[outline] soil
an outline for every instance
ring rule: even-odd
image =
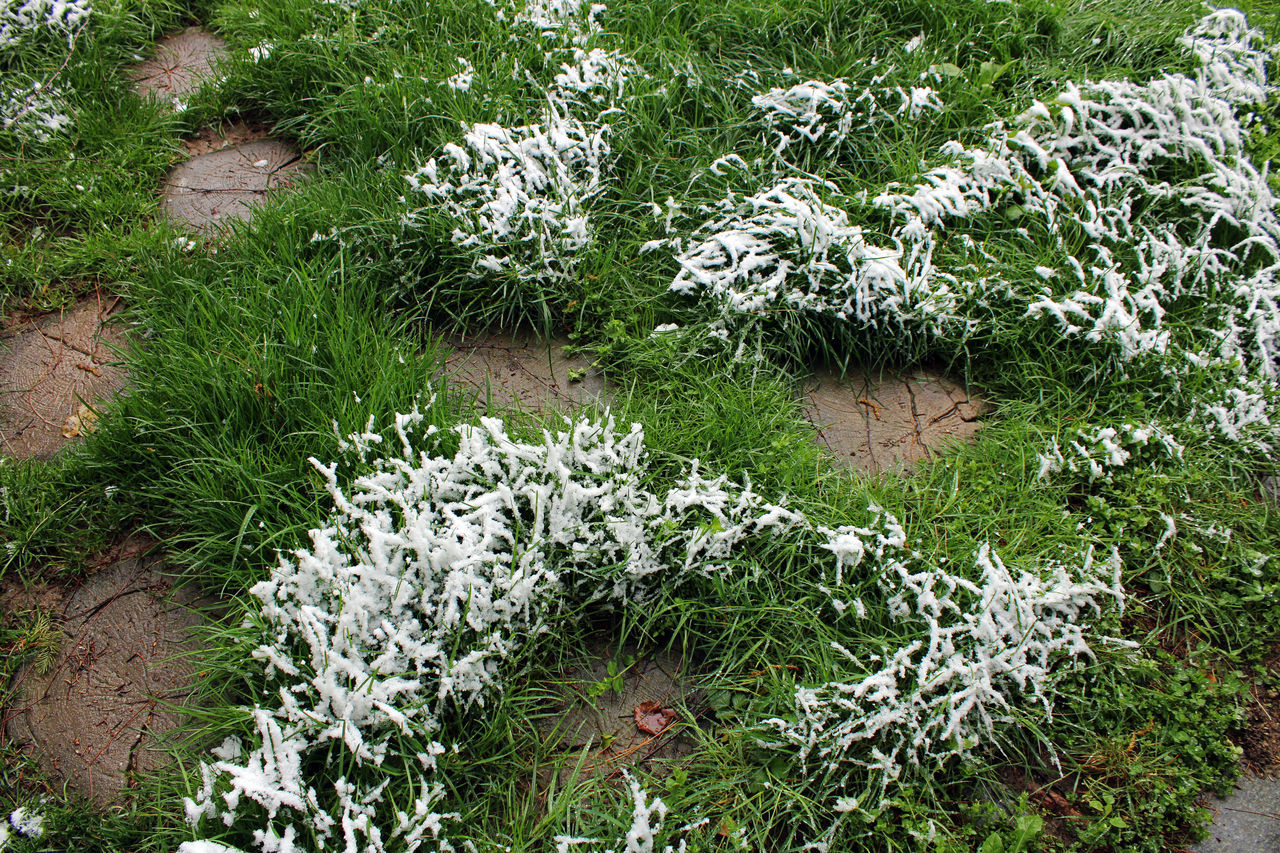
[[[1245,726],[1231,738],[1243,751],[1242,764],[1246,771],[1260,777],[1280,778],[1280,690],[1275,689],[1280,683],[1280,645],[1274,649],[1267,663],[1270,674],[1270,679],[1255,679],[1250,690],[1250,701],[1246,711]]]
[[[183,144],[190,158],[211,153],[246,143],[269,138],[270,132],[266,124],[260,121],[237,121],[222,124],[217,127],[204,127],[183,140]]]
[[[177,101],[193,93],[205,82],[213,77],[215,66],[230,53],[226,43],[203,28],[194,26],[161,39],[152,58],[141,63],[130,72],[129,78],[141,96]]]
[[[29,320],[2,339],[4,350],[0,358],[0,453],[17,458],[48,458],[76,438],[92,430],[98,406],[126,386],[126,375],[118,363],[117,351],[125,345],[122,329],[107,322],[118,306],[118,300],[101,294],[80,301],[65,311]]]
[[[91,577],[64,599],[58,613],[62,639],[57,657],[48,673],[39,673],[30,665],[19,671],[14,684],[14,706],[4,713],[6,735],[34,757],[43,771],[102,808],[124,800],[137,776],[156,772],[168,762],[164,739],[182,722],[181,705],[187,700],[194,677],[193,654],[199,650],[191,631],[200,623],[191,593],[172,589],[160,573],[160,559],[135,548]]]
[[[819,371],[803,386],[807,415],[818,429],[818,439],[839,462],[871,474],[903,471],[919,461],[943,452],[950,443],[972,439],[980,428],[980,417],[990,409],[988,404],[950,380],[935,373],[921,370],[907,374],[851,372],[842,379],[830,371]]]
[[[561,340],[539,341],[533,335],[497,333],[446,342],[454,351],[446,360],[444,370],[449,379],[474,389],[478,401],[491,411],[514,406],[538,413],[544,413],[553,409],[564,410],[595,403],[607,403],[611,398],[611,388],[605,376],[584,355],[566,355],[567,342]]]
[[[0,620],[6,620],[12,617],[35,611],[51,613],[60,609],[65,598],[65,590],[56,585],[41,581],[24,585],[11,576],[0,579]]]

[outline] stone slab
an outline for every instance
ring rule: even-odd
[[[14,707],[7,712],[7,735],[36,758],[43,770],[100,807],[115,805],[126,797],[132,776],[157,772],[168,762],[163,739],[182,721],[181,712],[173,708],[186,702],[195,675],[192,655],[198,648],[190,631],[201,621],[190,605],[195,597],[172,589],[159,573],[159,559],[136,553],[89,577],[62,604],[60,626],[64,637],[54,665],[44,676],[27,666],[16,675]]]
[[[161,210],[174,225],[211,237],[228,222],[248,220],[257,206],[261,205],[270,194],[295,185],[313,171],[313,166],[302,161],[300,152],[288,142],[270,138],[257,138],[197,156],[180,164],[172,170],[166,181]]]
[[[492,410],[513,407],[540,413],[556,410],[567,411],[584,405],[609,403],[612,389],[605,376],[593,366],[590,358],[580,354],[568,355],[565,350],[568,342],[561,340],[540,341],[533,335],[496,333],[444,342],[453,349],[444,366],[445,375],[451,382],[468,387],[476,394],[477,404]]]
[[[157,44],[154,56],[134,67],[129,74],[129,78],[140,95],[177,103],[182,101],[214,76],[216,65],[230,53],[225,42],[202,27],[194,26],[162,38]]]
[[[938,374],[920,370],[904,374],[852,371],[842,378],[830,371],[819,371],[802,385],[806,414],[818,429],[818,439],[840,463],[870,474],[903,471],[918,462],[944,452],[950,443],[971,439],[980,428],[980,417],[990,409],[989,405],[954,382]]]
[[[107,323],[116,304],[101,298],[83,299],[67,310],[28,321],[4,338],[0,361],[0,451],[10,457],[46,459],[91,428],[97,407],[123,388],[127,378],[115,351],[124,346],[123,331],[116,325]]]
[[[1209,806],[1214,815],[1209,837],[1189,848],[1194,853],[1269,853],[1280,850],[1280,780],[1245,774],[1239,781],[1233,794],[1225,799],[1214,799]]]
[[[550,696],[548,713],[537,720],[538,730],[551,749],[552,758],[540,774],[544,789],[551,781],[553,772],[561,788],[585,777],[610,776],[627,767],[641,765],[653,772],[661,772],[663,765],[692,753],[692,743],[687,736],[688,706],[697,694],[685,662],[676,654],[667,652],[641,655],[634,647],[619,649],[600,643],[587,649],[583,660],[546,688]],[[668,727],[655,726],[657,733],[642,730],[637,721],[637,709],[661,709],[671,721]],[[647,724],[656,718],[644,717]]]

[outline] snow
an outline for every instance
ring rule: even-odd
[[[612,420],[566,419],[564,429],[529,442],[509,435],[502,420],[486,417],[441,433],[417,411],[395,416],[392,430],[380,433],[372,423],[343,441],[347,461],[315,465],[334,504],[327,525],[310,531],[310,546],[282,555],[272,576],[251,588],[259,608],[249,623],[262,633],[255,655],[276,690],[246,712],[253,725],[247,739],[229,738],[201,768],[201,790],[184,805],[194,828],[219,817],[227,826],[262,821],[256,847],[271,853],[296,831],[352,852],[379,853],[386,839],[402,838],[411,851],[428,836],[439,839],[456,815],[435,811],[451,754],[445,716],[477,713],[504,684],[505,662],[567,609],[596,599],[634,608],[689,579],[750,571],[735,557],[756,538],[782,539],[830,556],[824,588],[865,610],[849,570],[870,562],[886,597],[888,616],[928,637],[887,652],[887,663],[860,680],[796,688],[796,719],[767,721],[800,763],[817,761],[827,769],[867,765],[865,745],[886,786],[904,762],[939,761],[973,746],[1023,693],[1050,707],[1050,657],[1088,655],[1083,612],[1120,597],[1115,560],[1096,567],[1090,550],[1075,568],[1057,564],[1011,571],[986,543],[974,555],[980,583],[921,563],[898,520],[873,506],[866,527],[815,528],[803,514],[763,499],[747,485],[703,475],[696,460],[667,490],[652,491],[642,428],[619,430]],[[634,785],[633,825],[622,844],[629,851],[650,851],[666,808]],[[314,756],[337,749],[362,773],[322,788],[306,769]],[[397,773],[411,773],[422,792],[411,814],[381,806],[382,787]],[[431,745],[415,765],[391,747],[401,735]],[[863,669],[846,649],[851,672]]]
[[[432,844],[444,850],[459,815],[445,810],[448,774],[458,752],[449,725],[478,718],[504,686],[513,660],[557,618],[588,601],[635,609],[688,580],[757,571],[741,554],[757,539],[779,540],[810,555],[833,620],[880,619],[904,639],[875,650],[833,641],[834,672],[795,687],[788,712],[757,723],[761,742],[828,784],[835,816],[877,811],[900,774],[965,756],[1026,703],[1051,717],[1056,672],[1091,655],[1090,617],[1124,603],[1118,551],[1099,558],[1085,536],[1079,554],[1010,566],[989,542],[977,542],[960,570],[921,555],[896,517],[872,505],[861,523],[828,528],[726,476],[707,476],[695,459],[670,486],[655,487],[641,427],[581,416],[529,438],[493,417],[439,431],[416,410],[343,439],[338,462],[313,461],[333,505],[326,521],[252,590],[259,641],[253,653],[272,689],[245,712],[246,730],[213,750],[185,812],[198,833],[207,822],[254,827],[254,846],[265,853],[292,849],[298,837],[351,853]],[[949,141],[913,181],[855,195],[795,167],[808,155],[830,156],[880,122],[923,121],[944,107],[932,88],[810,80],[765,89],[754,72],[740,75],[775,159],[753,164],[729,152],[708,169],[728,190],[684,231],[677,201],[643,206],[666,235],[640,250],[671,249],[670,290],[713,307],[708,333],[728,339],[740,323],[781,313],[819,317],[892,335],[911,331],[953,341],[983,329],[995,291],[1016,304],[1024,330],[1095,348],[1120,367],[1155,364],[1177,397],[1180,378],[1198,370],[1225,378],[1219,395],[1177,409],[1186,421],[1084,423],[1048,440],[1038,458],[1038,480],[1105,482],[1128,467],[1181,458],[1183,430],[1205,429],[1226,440],[1271,448],[1280,354],[1280,221],[1267,175],[1245,152],[1251,112],[1275,95],[1266,75],[1275,53],[1237,11],[1213,9],[1180,42],[1199,64],[1193,73],[1071,84],[969,142]],[[511,20],[549,38],[547,102],[533,121],[472,123],[410,173],[405,229],[425,228],[442,211],[453,246],[470,254],[475,278],[506,277],[552,285],[576,280],[578,260],[597,243],[596,200],[608,192],[613,155],[609,120],[644,73],[628,56],[599,44],[602,8],[577,0],[525,0]],[[631,779],[631,829],[614,841],[559,835],[556,849],[651,853],[662,840],[666,806]],[[1050,244],[1034,268],[1006,269],[981,243],[994,216],[1027,223],[1011,231],[1030,245],[1032,228]],[[1165,320],[1174,307],[1214,299],[1221,325],[1182,335]],[[336,754],[354,771],[324,784],[306,768]],[[382,797],[389,779],[412,778],[415,798],[397,807]],[[1200,179],[1171,185],[1163,176],[1170,163],[1199,170]],[[450,88],[469,92],[475,69],[462,57]],[[181,853],[226,853],[215,841],[191,841]],[[985,277],[957,260],[979,254],[993,266]],[[1160,548],[1179,535],[1177,519],[1164,514]],[[889,226],[874,232],[860,223],[871,213]],[[653,332],[676,340],[681,327],[665,323]],[[396,751],[401,737],[417,744],[410,754]]]
[[[776,87],[753,97],[752,104],[762,113],[766,124],[777,137],[775,152],[781,156],[794,146],[803,144],[810,148],[817,144],[819,150],[829,155],[856,129],[865,130],[883,122],[892,123],[902,119],[915,120],[927,111],[941,112],[943,104],[931,87],[874,87],[884,74],[873,80],[873,86],[856,92],[845,77],[830,81],[809,80],[786,88]]]
[[[1100,563],[1088,547],[1074,566],[1058,563],[1012,570],[988,544],[980,544],[972,558],[981,578],[976,582],[925,561],[907,546],[901,526],[892,515],[880,513],[866,526],[818,530],[829,539],[824,547],[838,556],[835,577],[827,579],[833,593],[855,588],[839,574],[849,560],[871,559],[892,620],[921,638],[862,660],[844,650],[851,679],[796,688],[792,717],[766,720],[779,739],[761,745],[796,750],[799,763],[838,789],[868,771],[877,797],[882,797],[907,766],[931,767],[968,752],[1003,722],[1018,696],[1038,701],[1048,718],[1052,713],[1053,660],[1089,656],[1085,613],[1098,613],[1106,600],[1122,607],[1118,554]],[[835,811],[878,810],[878,799],[838,798]]]
[[[69,44],[74,32],[88,21],[92,13],[91,3],[87,0],[26,0],[20,3],[15,0],[0,0],[0,54],[21,44],[42,30],[65,34]]]
[[[460,70],[446,80],[446,85],[451,89],[455,91],[466,92],[470,89],[475,73],[474,67],[470,61],[463,57],[457,57],[457,62],[461,70]]]
[[[177,853],[246,853],[242,849],[207,840],[186,841],[179,845]]]
[[[945,283],[907,274],[902,248],[871,243],[860,226],[851,224],[847,211],[827,200],[831,187],[806,178],[787,178],[755,195],[739,198],[731,194],[718,206],[717,215],[694,231],[690,246],[675,257],[681,268],[669,287],[673,292],[707,296],[719,304],[724,321],[731,323],[744,316],[766,314],[784,309],[829,316],[891,331],[917,324],[935,332],[957,320],[954,295]]]
[[[405,178],[412,191],[404,221],[407,230],[416,231],[443,210],[453,222],[452,243],[473,255],[472,274],[478,279],[509,276],[543,285],[574,281],[576,265],[583,252],[596,243],[591,201],[604,191],[611,164],[610,127],[607,118],[631,80],[644,74],[626,55],[600,47],[585,49],[580,45],[599,32],[595,18],[605,7],[593,5],[584,22],[568,29],[574,34],[569,43],[553,50],[547,57],[564,55],[566,60],[545,90],[547,103],[538,122],[508,126],[497,122],[463,125],[461,143],[450,143]],[[527,3],[514,24],[533,23],[554,33],[575,20],[583,4],[565,0]],[[458,57],[463,70],[446,81],[456,91],[468,91],[475,73],[470,61]],[[420,195],[430,203],[415,205]]]
[[[337,464],[312,463],[325,479],[334,506],[327,526],[310,531],[311,546],[282,555],[273,575],[250,590],[259,603],[253,622],[263,635],[254,655],[277,690],[247,712],[254,726],[247,742],[225,741],[202,769],[202,789],[184,805],[193,827],[218,816],[228,825],[250,819],[277,828],[292,826],[333,843],[339,826],[345,851],[382,851],[384,838],[403,837],[411,848],[454,818],[431,810],[444,790],[434,780],[446,771],[443,715],[478,711],[503,684],[504,663],[572,602],[604,599],[635,607],[663,586],[733,570],[733,557],[751,537],[783,534],[804,524],[803,517],[721,477],[706,478],[696,463],[666,492],[650,492],[642,429],[618,430],[612,420],[577,419],[531,443],[513,438],[498,418],[460,425],[448,433],[458,449],[440,454],[446,435],[422,425],[418,411],[396,416],[391,440],[370,426],[343,442],[351,462],[373,467],[345,485]],[[400,768],[418,775],[423,794],[413,815],[401,812],[393,824],[367,782],[340,783],[323,792],[306,772],[309,756],[338,748],[368,777]],[[390,746],[401,734],[431,744],[429,759],[412,771]],[[645,850],[647,832],[642,825],[628,843]]]
[[[72,123],[61,93],[54,87],[37,82],[11,89],[0,89],[0,131],[9,131],[28,141],[45,143],[66,132]]]
[[[1252,164],[1246,147],[1255,114],[1276,92],[1267,75],[1277,51],[1236,9],[1211,10],[1179,40],[1199,66],[1190,74],[1164,74],[1148,81],[1106,80],[1067,84],[1011,120],[992,123],[979,143],[947,142],[916,180],[851,197],[832,183],[795,175],[803,156],[836,157],[882,120],[910,121],[942,108],[931,89],[891,90],[877,81],[859,90],[847,79],[806,81],[757,93],[752,101],[775,140],[775,162],[730,173],[718,167],[736,155],[725,155],[711,171],[738,184],[694,231],[645,243],[644,250],[668,246],[678,267],[670,289],[705,300],[719,312],[718,328],[730,331],[747,319],[785,310],[831,319],[855,329],[912,331],[953,342],[990,330],[992,295],[1022,308],[1021,324],[1029,336],[1047,329],[1095,348],[1103,361],[1114,355],[1118,370],[1150,364],[1166,378],[1167,394],[1199,429],[1264,450],[1276,445],[1275,401],[1280,398],[1280,217],[1267,170]],[[990,255],[981,243],[992,227],[1009,219],[1021,224],[1011,232],[1032,252],[1051,255],[1030,275]],[[1210,402],[1181,399],[1182,379],[1209,369],[1223,377],[1223,395]],[[1208,306],[1198,326],[1181,331],[1165,322],[1170,310],[1185,305]],[[888,232],[873,238],[858,225],[869,207],[890,218]],[[743,73],[742,85],[758,84],[759,75]],[[1175,168],[1188,176],[1175,184],[1167,179]],[[966,263],[976,252],[987,264]]]
[[[42,812],[30,807],[19,807],[9,814],[9,824],[19,836],[29,838],[40,838],[44,832],[44,817]]]
[[[1124,468],[1139,451],[1149,446],[1162,452],[1166,459],[1181,459],[1184,448],[1168,431],[1156,424],[1148,424],[1142,427],[1126,422],[1117,426],[1083,426],[1073,429],[1065,440],[1065,450],[1056,437],[1051,438],[1046,450],[1038,456],[1037,480],[1045,480],[1064,471],[1074,475],[1083,475],[1088,482],[1099,480],[1110,481],[1116,470]]]

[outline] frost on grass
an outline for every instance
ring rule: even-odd
[[[0,0],[0,58],[6,52],[40,36],[50,34],[70,40],[77,29],[87,22],[91,14],[91,3],[87,0]]]
[[[1073,566],[1057,563],[1022,570],[1006,566],[988,544],[979,545],[973,557],[978,581],[925,561],[909,548],[903,529],[892,515],[878,514],[868,526],[819,530],[837,561],[828,589],[833,597],[856,590],[853,569],[876,572],[879,590],[886,600],[889,620],[918,639],[880,653],[860,656],[836,643],[835,650],[845,658],[849,677],[796,689],[792,715],[765,721],[779,737],[767,746],[795,748],[802,764],[839,789],[858,783],[867,785],[863,792],[837,800],[836,812],[877,811],[891,782],[915,768],[929,769],[970,750],[1009,717],[1016,696],[1038,701],[1047,717],[1052,715],[1053,660],[1064,655],[1073,658],[1090,655],[1085,615],[1099,613],[1105,601],[1123,604],[1118,555],[1099,562],[1090,547]],[[843,604],[835,608],[843,619],[848,611]]]
[[[349,851],[452,849],[442,833],[454,815],[435,810],[444,793],[440,773],[452,754],[444,719],[477,711],[502,686],[503,662],[540,634],[566,603],[605,599],[632,606],[690,576],[730,571],[739,543],[760,534],[779,534],[800,523],[800,515],[764,501],[748,487],[701,476],[695,464],[672,489],[650,492],[642,430],[617,431],[612,421],[578,420],[531,443],[510,438],[500,420],[488,418],[441,435],[431,426],[414,435],[421,414],[397,415],[393,440],[369,429],[347,442],[346,450],[371,470],[343,487],[337,464],[319,465],[334,506],[327,527],[311,531],[311,546],[282,557],[271,578],[255,586],[262,640],[255,652],[273,687],[261,706],[249,710],[254,730],[248,745],[231,738],[202,769],[202,790],[186,804],[188,819],[198,828],[211,818],[238,828],[253,827],[255,847],[270,853],[303,838]],[[410,809],[382,800],[386,784],[406,776],[413,779],[417,798]],[[315,762],[339,754],[348,773],[335,781],[314,778]]]

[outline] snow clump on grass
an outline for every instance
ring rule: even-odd
[[[593,838],[565,836],[557,836],[553,839],[556,844],[556,853],[569,853],[575,851],[588,853],[655,853],[657,840],[663,834],[665,818],[670,810],[660,798],[649,799],[648,794],[628,770],[623,769],[622,774],[628,783],[633,802],[632,823],[624,838],[608,842]],[[688,843],[682,838],[677,845],[667,844],[662,848],[662,853],[685,853]],[[676,832],[682,834],[703,825],[706,821],[680,827]]]
[[[545,112],[543,122],[509,128],[496,124],[476,124],[467,128],[460,146],[450,142],[439,156],[405,177],[414,191],[434,200],[457,223],[451,238],[455,246],[475,251],[474,271],[482,278],[486,273],[513,272],[521,279],[547,283],[571,280],[577,254],[591,244],[593,236],[586,202],[602,190],[602,179],[611,150],[606,138],[607,126],[592,126],[566,115],[552,103]],[[410,226],[418,215],[416,211],[409,214]]]
[[[10,132],[22,140],[40,143],[48,142],[58,135],[65,133],[73,123],[59,92],[52,87],[35,83],[28,86],[6,91],[0,89],[0,130]]]
[[[412,191],[439,203],[410,209],[403,220],[407,228],[415,229],[442,209],[455,225],[449,237],[455,246],[473,253],[472,274],[478,278],[513,275],[520,281],[548,285],[572,282],[578,259],[595,241],[589,202],[604,189],[604,180],[611,163],[610,126],[605,119],[631,79],[644,73],[632,60],[615,51],[575,46],[599,29],[594,18],[605,6],[595,5],[569,46],[546,55],[569,54],[545,92],[547,103],[538,122],[508,127],[496,122],[464,125],[461,144],[451,143],[406,178]],[[580,10],[580,2],[529,3],[516,21],[529,21],[556,30]],[[468,62],[464,72],[469,90],[472,70]]]
[[[90,18],[92,11],[90,0],[5,0],[0,0],[0,55],[43,32],[65,35],[69,42],[76,30]]]
[[[271,686],[260,706],[245,710],[253,725],[247,743],[229,737],[202,768],[199,792],[185,802],[188,820],[200,832],[207,819],[252,832],[255,848],[272,853],[304,843],[370,853],[423,846],[452,851],[446,827],[458,816],[438,809],[445,796],[443,776],[459,747],[449,729],[503,689],[506,663],[567,609],[598,599],[631,609],[691,579],[759,573],[759,563],[738,559],[747,543],[784,540],[814,548],[820,565],[835,559],[823,590],[843,595],[858,583],[849,570],[878,573],[890,618],[929,637],[888,653],[891,660],[865,679],[796,689],[797,719],[769,721],[802,764],[874,766],[891,782],[893,760],[946,760],[989,731],[1017,693],[1028,693],[1046,704],[1049,656],[1086,654],[1085,627],[1074,619],[1103,593],[1121,596],[1117,586],[1096,580],[1091,555],[1075,573],[1054,564],[1047,579],[1026,570],[1014,576],[985,544],[977,552],[981,582],[919,566],[897,521],[878,512],[871,527],[814,528],[805,516],[724,478],[705,478],[695,461],[670,489],[652,490],[642,428],[580,418],[534,441],[517,440],[494,417],[441,432],[417,411],[395,417],[394,435],[368,428],[343,443],[346,465],[314,463],[334,504],[326,526],[310,531],[310,546],[281,556],[272,576],[252,588],[261,640],[254,652]],[[626,850],[648,850],[661,809],[636,794],[635,831],[625,839]],[[411,782],[413,801],[383,799],[392,779]],[[315,767],[340,768],[341,778],[318,778]]]
[[[516,24],[528,24],[540,30],[551,32],[567,28],[576,29],[585,8],[588,16],[588,27],[593,26],[595,15],[604,8],[603,4],[593,4],[586,0],[525,0],[515,18]]]
[[[868,87],[856,92],[846,78],[831,81],[809,80],[786,88],[776,87],[753,97],[752,104],[763,113],[766,124],[777,137],[775,152],[781,156],[792,146],[803,144],[829,154],[834,153],[854,129],[868,129],[881,122],[892,122],[905,118],[915,120],[926,111],[941,111],[943,106],[936,93],[929,87],[890,87],[874,89],[887,75],[876,75]]]
[[[795,189],[808,179],[786,178],[774,187],[743,198],[731,193],[712,219],[693,232],[694,248],[678,237],[646,244],[673,246],[680,269],[670,288],[705,296],[726,316],[719,323],[772,308],[793,307],[855,327],[924,329],[957,341],[992,330],[992,322],[1014,322],[1030,332],[1045,329],[1113,352],[1121,366],[1152,364],[1169,379],[1174,397],[1185,376],[1215,367],[1236,390],[1211,404],[1181,401],[1202,429],[1269,445],[1274,402],[1261,413],[1257,404],[1278,398],[1274,382],[1280,373],[1280,205],[1266,170],[1252,164],[1247,147],[1256,112],[1276,94],[1267,77],[1277,50],[1235,9],[1210,11],[1179,40],[1199,64],[1191,74],[1167,74],[1148,81],[1108,80],[1073,84],[1010,120],[992,123],[979,144],[951,141],[940,148],[937,163],[909,185],[893,183],[863,197],[850,198],[828,183],[823,204]],[[841,79],[763,90],[752,99],[775,135],[779,170],[798,152],[813,151],[829,158],[869,118],[873,98]],[[993,227],[1051,262],[1029,275],[1022,252],[1002,261],[982,248]],[[877,256],[856,227],[856,212],[869,206],[890,222]],[[897,112],[927,110],[934,104],[932,93],[911,94]],[[990,265],[965,263],[975,248]],[[869,262],[883,275],[857,274]],[[992,299],[1012,309],[993,315]]]
[[[1111,479],[1114,472],[1126,466],[1142,449],[1150,447],[1162,451],[1167,459],[1182,459],[1184,447],[1170,434],[1156,424],[1140,426],[1125,422],[1118,427],[1083,427],[1075,429],[1063,448],[1056,437],[1052,438],[1045,452],[1038,455],[1040,465],[1037,475],[1037,480],[1046,480],[1053,474],[1065,472],[1075,475],[1084,475],[1089,482]]]
[[[446,85],[451,89],[455,91],[464,92],[469,91],[475,75],[475,70],[473,65],[470,61],[463,57],[457,57],[456,60],[460,69],[457,73],[447,78]]]
[[[1123,360],[1177,352],[1185,362],[1235,362],[1274,378],[1280,353],[1280,219],[1266,173],[1253,165],[1245,148],[1252,111],[1275,92],[1265,73],[1276,52],[1237,10],[1216,10],[1205,16],[1179,41],[1201,63],[1193,75],[1171,74],[1143,83],[1124,80],[1070,84],[1049,103],[1036,102],[1010,124],[991,124],[987,142],[973,148],[952,141],[940,152],[948,162],[931,170],[908,192],[892,186],[873,201],[905,224],[894,233],[934,239],[943,231],[963,230],[962,222],[997,207],[1039,223],[1056,241],[1063,265],[1074,273],[1060,278],[1067,287],[1056,290],[1043,281],[1027,298],[1027,318],[1048,318],[1066,335],[1113,346]],[[1210,350],[1178,348],[1163,319],[1171,305],[1188,301],[1201,301],[1220,310],[1201,333],[1213,342]],[[1071,235],[1082,234],[1090,241],[1082,258],[1067,253]],[[1166,177],[1171,167],[1186,168],[1189,180],[1171,184]]]
[[[629,606],[687,577],[730,571],[735,552],[750,536],[785,533],[803,518],[724,478],[704,479],[694,465],[680,482],[662,494],[649,491],[642,429],[619,432],[612,422],[580,419],[534,443],[511,438],[500,420],[488,418],[441,435],[433,426],[413,435],[423,418],[417,412],[395,418],[395,446],[384,457],[368,458],[385,440],[370,428],[347,443],[347,450],[373,468],[343,487],[336,464],[317,465],[334,505],[327,527],[310,531],[311,546],[282,557],[271,578],[254,586],[263,640],[255,652],[276,689],[266,707],[250,709],[254,730],[248,750],[231,738],[202,769],[201,791],[186,802],[187,817],[196,828],[211,817],[231,826],[253,821],[256,847],[270,853],[309,834],[319,844],[342,843],[347,853],[383,851],[390,840],[411,851],[430,839],[441,849],[452,849],[440,834],[452,816],[434,811],[445,790],[437,779],[448,754],[443,717],[481,707],[502,685],[502,663],[541,633],[565,603],[607,598]],[[397,810],[381,796],[391,778],[416,777],[417,799],[410,810]],[[347,775],[326,784],[313,779],[306,768],[341,751]]]
[[[797,748],[798,761],[841,789],[860,778],[871,785],[863,794],[838,801],[837,812],[878,811],[888,786],[910,767],[937,766],[970,750],[1007,718],[1015,695],[1036,699],[1052,717],[1053,658],[1089,656],[1085,612],[1099,613],[1106,599],[1123,606],[1119,554],[1097,562],[1090,546],[1075,567],[1057,563],[1034,569],[1011,570],[985,542],[973,554],[978,581],[929,563],[912,551],[897,519],[872,507],[875,517],[869,526],[819,530],[828,538],[824,547],[836,556],[836,567],[828,589],[834,595],[858,587],[851,570],[867,564],[859,574],[875,573],[891,621],[920,637],[898,648],[861,657],[838,643],[834,649],[846,659],[851,678],[795,689],[793,714],[765,721],[781,738],[764,746]],[[846,618],[847,608],[838,605],[839,618]],[[865,612],[860,602],[854,613]]]
[[[19,807],[9,814],[7,821],[0,821],[0,852],[8,849],[15,838],[36,839],[42,837],[44,833],[44,815],[39,811],[30,807]]]
[[[920,326],[934,334],[959,319],[955,313],[956,298],[945,282],[911,274],[904,268],[904,254],[900,246],[882,246],[868,242],[861,227],[851,224],[847,212],[823,198],[833,194],[834,187],[805,178],[788,178],[757,194],[741,198],[731,194],[719,204],[716,217],[700,226],[692,235],[695,244],[676,255],[681,269],[669,287],[674,293],[705,294],[719,304],[727,323],[745,315],[759,315],[789,310],[827,316],[887,331]],[[650,248],[666,244],[684,246],[682,238],[646,244]],[[905,259],[909,269],[918,267],[921,259],[914,255]]]

